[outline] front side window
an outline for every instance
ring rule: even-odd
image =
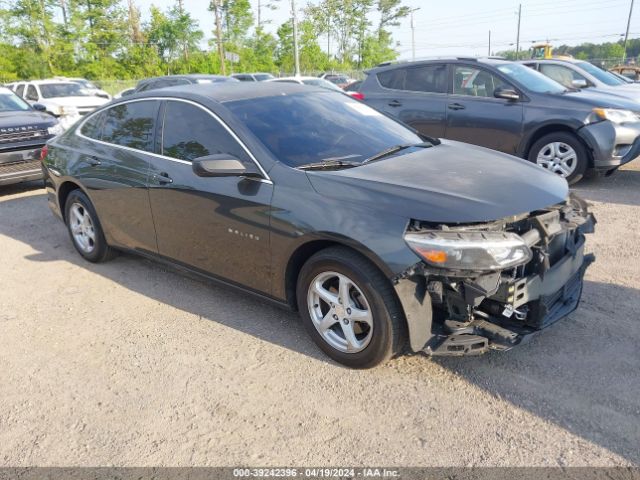
[[[180,160],[191,161],[200,157],[216,154],[225,153],[232,154],[241,159],[246,159],[246,154],[240,145],[229,133],[211,114],[199,107],[185,102],[167,101],[164,118],[162,140],[162,155]]]
[[[466,66],[455,66],[454,70],[453,85],[453,93],[459,95],[464,95],[477,97],[494,98],[494,93],[496,89],[506,87],[506,83],[498,77],[483,69]]]
[[[541,73],[564,86],[569,88],[573,88],[573,81],[575,80],[588,82],[584,76],[577,72],[563,65],[549,64],[541,64],[540,69]]]
[[[344,160],[350,162],[360,162],[392,146],[421,143],[423,139],[412,130],[372,108],[343,94],[326,90],[281,96],[255,98],[226,102],[225,106],[237,117],[278,160],[291,167],[296,167],[313,162]]]
[[[150,100],[120,104],[110,108],[104,112],[105,117],[102,129],[102,140],[106,142],[149,152],[153,152],[153,136],[158,102]]]

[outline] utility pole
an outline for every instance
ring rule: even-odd
[[[299,53],[298,45],[297,22],[295,0],[291,0],[292,16],[293,30],[294,54],[295,76],[300,76]]]
[[[488,56],[491,56],[491,30],[489,30],[488,35]]]
[[[420,6],[411,10],[410,11],[410,24],[412,35],[412,59],[414,62],[416,58],[415,45],[415,31],[414,16],[414,12],[420,10]]]
[[[226,75],[226,71],[225,58],[223,44],[223,37],[221,21],[220,14],[220,0],[213,0],[213,7],[215,16],[216,32],[216,36],[218,52],[221,65],[221,71],[222,75]]]
[[[629,13],[624,41],[624,50],[623,54],[622,63],[624,64],[626,57],[627,44],[630,26],[631,19],[633,10],[634,0],[631,0],[630,8]]]
[[[521,15],[521,4],[519,4],[518,15],[517,31],[516,50],[516,60],[520,59],[519,58],[520,35]]]

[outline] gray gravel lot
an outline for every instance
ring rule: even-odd
[[[86,263],[74,252],[63,225],[48,212],[44,191],[36,186],[3,188],[0,197],[0,466],[39,466],[334,465],[442,466],[475,465],[639,465],[640,453],[640,165],[636,164],[607,179],[586,180],[577,190],[592,203],[600,224],[587,245],[599,257],[588,272],[581,309],[527,343],[507,353],[492,353],[476,358],[432,360],[422,356],[403,357],[371,371],[350,371],[326,359],[308,339],[296,315],[238,292],[182,276],[155,263],[125,254],[101,266]]]

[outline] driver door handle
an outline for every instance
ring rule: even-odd
[[[89,165],[93,166],[97,166],[101,165],[101,160],[96,156],[88,156],[86,160]]]
[[[394,100],[388,103],[388,105],[392,107],[401,107],[402,105],[402,103],[401,102],[397,100]]]
[[[160,172],[159,174],[155,174],[153,175],[153,179],[156,183],[160,185],[164,185],[173,183],[173,179],[171,178],[167,172]]]
[[[466,108],[465,106],[459,103],[451,103],[453,104],[449,104],[448,107],[451,110],[462,110]]]

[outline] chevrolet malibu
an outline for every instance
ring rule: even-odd
[[[49,206],[65,222],[75,249],[89,262],[109,260],[115,250],[124,250],[172,264],[298,310],[309,335],[329,357],[352,368],[368,368],[404,352],[423,352],[429,355],[469,355],[510,348],[577,309],[582,290],[583,275],[593,256],[585,252],[585,234],[592,231],[595,222],[583,201],[568,192],[567,181],[524,160],[478,147],[426,137],[346,95],[312,87],[283,83],[237,84],[181,86],[130,96],[99,109],[50,142],[43,158]]]

